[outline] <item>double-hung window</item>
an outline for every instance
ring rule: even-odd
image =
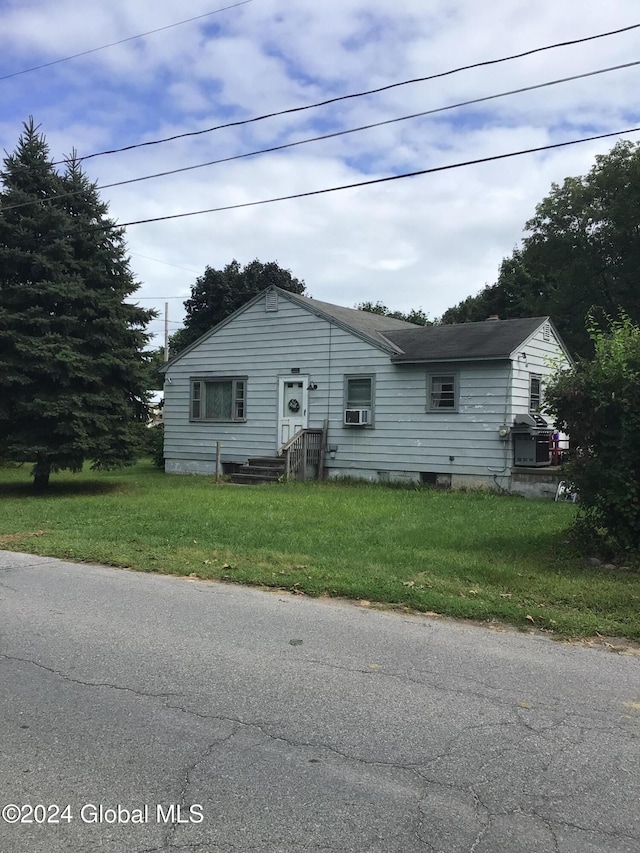
[[[191,379],[191,390],[190,416],[192,421],[207,421],[240,422],[246,420],[246,377],[222,377],[215,378]]]
[[[452,373],[450,374],[430,374],[427,378],[427,411],[448,412],[454,412],[458,410],[458,381],[457,374]]]
[[[344,422],[345,426],[371,426],[373,422],[374,396],[374,376],[369,374],[354,374],[344,376],[344,397],[345,415]]]
[[[537,374],[530,374],[529,379],[529,412],[539,412],[540,410],[542,399],[542,377]]]

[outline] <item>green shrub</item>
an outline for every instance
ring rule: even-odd
[[[580,496],[580,509],[574,528],[575,535],[584,548],[594,549],[612,556],[627,556],[640,552],[640,329],[624,314],[617,320],[609,320],[607,329],[603,330],[592,324],[589,330],[596,351],[593,359],[580,359],[573,369],[561,373],[548,386],[545,394],[546,408],[555,418],[557,427],[569,434],[571,442],[570,459],[566,466],[566,476]]]

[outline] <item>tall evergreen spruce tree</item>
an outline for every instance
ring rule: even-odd
[[[14,153],[5,159],[0,196],[0,456],[11,461],[32,462],[35,487],[47,487],[51,471],[80,470],[86,460],[95,468],[111,468],[134,461],[146,422],[146,365],[142,350],[149,337],[144,330],[153,313],[123,301],[138,288],[128,264],[123,234],[107,216],[107,208],[73,156],[64,174],[58,175],[51,161],[46,141],[31,119],[25,126]]]

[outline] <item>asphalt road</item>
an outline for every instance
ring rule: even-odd
[[[543,638],[424,617],[379,612],[354,605],[185,579],[162,577],[0,551],[0,806],[8,806],[0,823],[1,853],[150,853],[154,851],[284,851],[499,853],[637,853],[640,849],[640,658],[563,644]]]

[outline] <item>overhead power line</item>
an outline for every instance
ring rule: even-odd
[[[241,126],[271,118],[311,110],[334,103],[379,93],[400,87],[447,77],[468,70],[490,66],[536,54],[542,52],[587,42],[631,31],[640,27],[640,23],[589,36],[547,45],[499,58],[477,62],[434,74],[402,81],[360,92],[338,96],[311,104],[290,108],[245,119],[229,122],[204,129],[177,134],[171,136],[92,153],[78,158],[82,161],[101,156],[119,153],[144,147],[157,145],[176,140],[206,134],[226,128]]]
[[[631,62],[553,80],[542,83],[477,98],[411,114],[317,136],[214,160],[97,186],[95,190],[103,190],[173,175],[246,158],[280,151],[315,142],[321,141],[422,117],[429,116],[506,97],[517,94],[521,94],[577,80],[595,76],[640,65],[640,60]],[[51,202],[81,194],[85,190],[76,190],[38,201],[29,201],[3,207],[6,211],[44,202]]]
[[[186,271],[192,273],[198,274],[198,272],[194,270],[173,264],[159,259],[133,252],[129,252],[129,254],[167,266]],[[179,297],[169,297],[172,298],[181,298]],[[4,208],[5,210],[8,208]]]
[[[158,178],[259,155],[280,151],[306,144],[326,140],[417,118],[429,116],[510,96],[562,84],[640,65],[640,60],[552,80],[542,83],[477,98],[382,121],[295,141],[202,163],[120,181],[98,186],[98,190],[107,189]]]
[[[626,129],[543,146],[539,146],[502,154],[469,160],[447,165],[347,184],[284,196],[188,212],[126,222],[112,225],[94,226],[108,230],[142,224],[171,220],[210,213],[240,209],[290,200],[315,196],[339,191],[395,181],[408,178],[451,170],[458,168],[511,158],[518,156],[566,147],[586,142],[599,140],[636,132],[640,132],[640,126]]]
[[[68,61],[97,52],[135,40],[164,31],[211,16],[215,14],[235,8],[253,2],[253,0],[241,0],[241,1],[225,7],[197,16],[177,22],[142,33],[128,37],[122,39],[108,44],[93,48],[65,57],[15,72],[0,77],[0,81],[6,80],[12,78]]]

